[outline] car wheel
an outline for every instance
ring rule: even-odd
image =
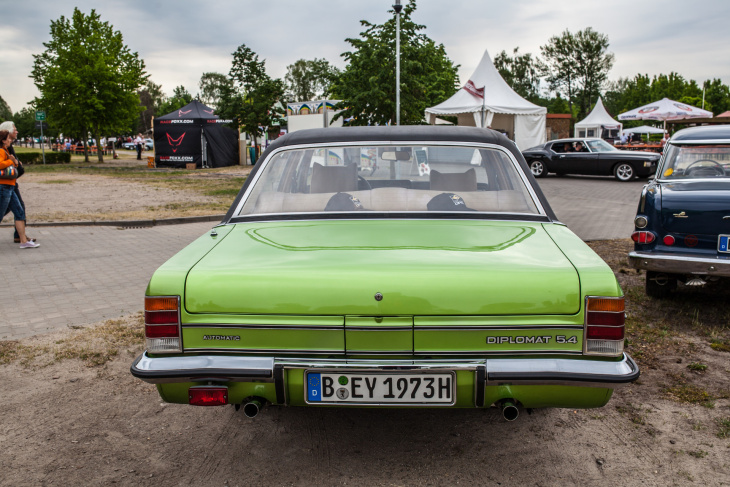
[[[677,279],[671,275],[660,273],[653,271],[647,271],[646,276],[646,284],[645,286],[646,294],[650,297],[661,299],[668,297],[677,286]]]
[[[543,162],[538,159],[530,161],[529,166],[533,176],[537,178],[541,177],[545,177],[547,175],[547,171]]]
[[[614,170],[614,174],[615,178],[619,180],[624,182],[632,180],[635,175],[634,167],[627,163],[620,163],[615,166]]]

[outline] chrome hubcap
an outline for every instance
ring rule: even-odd
[[[631,167],[631,166],[626,165],[622,165],[618,167],[617,172],[618,177],[623,180],[630,179],[633,175],[633,171]]]
[[[530,167],[533,174],[533,175],[538,176],[542,174],[543,170],[543,166],[541,162],[535,161],[531,163]]]

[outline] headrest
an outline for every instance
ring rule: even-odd
[[[330,198],[325,208],[325,211],[361,211],[365,209],[359,199],[351,194],[339,192]]]
[[[477,191],[477,179],[475,169],[472,168],[463,173],[442,173],[432,169],[430,172],[430,190],[453,191]]]
[[[453,193],[441,193],[430,200],[427,205],[428,211],[475,211],[474,209],[467,207],[463,199],[459,196]]]
[[[312,176],[310,189],[310,193],[319,193],[340,192],[353,191],[357,190],[357,164],[352,164],[345,166],[325,166],[315,163],[312,169]]]

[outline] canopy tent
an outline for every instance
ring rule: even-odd
[[[710,118],[713,116],[712,112],[671,100],[667,98],[643,106],[624,113],[618,116],[619,120],[651,120],[664,121],[666,126],[666,121],[671,120],[680,120],[694,118]]]
[[[590,137],[615,138],[621,130],[622,124],[611,117],[606,110],[600,97],[593,109],[586,118],[575,124],[574,133],[574,137]],[[611,131],[615,131],[612,135]],[[608,130],[608,133],[603,132]]]
[[[524,99],[508,86],[495,67],[486,49],[483,57],[468,82],[449,99],[425,110],[426,120],[431,124],[435,124],[437,115],[457,116],[458,125],[486,127],[505,132],[514,140],[518,148],[522,150],[546,142],[546,119],[547,109],[536,105]]]
[[[169,167],[184,168],[189,163],[194,163],[197,168],[231,166],[239,163],[238,148],[238,142],[239,136],[237,131],[225,126],[234,121],[221,119],[212,111],[214,110],[195,100],[184,107],[154,120],[154,134],[155,162],[157,167]]]

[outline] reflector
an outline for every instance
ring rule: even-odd
[[[203,386],[201,387],[193,387],[189,389],[189,404],[201,406],[218,406],[227,404],[227,387],[221,387]]]
[[[602,312],[588,312],[587,323],[588,326],[598,325],[601,326],[623,327],[625,323],[625,313],[621,312],[614,313]]]
[[[152,312],[148,311],[145,311],[145,324],[169,324],[178,323],[178,314],[176,310],[174,311],[156,311]]]
[[[631,237],[634,242],[641,244],[646,244],[651,243],[655,240],[656,236],[652,232],[646,231],[636,231],[632,233]]]
[[[152,325],[154,326],[146,325],[145,328],[145,338],[160,338],[175,337],[179,337],[179,328],[177,324],[171,325]]]

